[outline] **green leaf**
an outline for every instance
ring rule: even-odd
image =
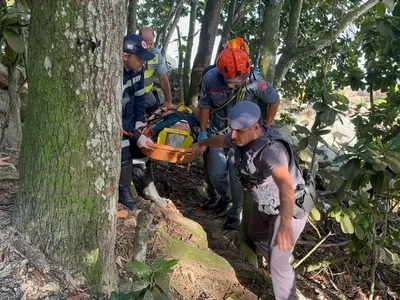
[[[320,130],[315,132],[316,135],[320,136],[328,134],[332,131],[328,129],[324,129],[326,130]]]
[[[299,151],[301,151],[307,148],[308,144],[308,138],[307,137],[303,138],[298,144],[297,149]]]
[[[139,280],[132,283],[131,290],[134,292],[138,292],[143,290],[149,287],[151,283],[150,281],[146,280]]]
[[[319,112],[322,112],[328,109],[330,109],[330,108],[326,103],[320,102],[316,102],[315,104],[314,102],[313,109]]]
[[[310,130],[307,128],[303,126],[298,125],[294,125],[294,126],[296,129],[298,133],[305,134],[310,134]]]
[[[24,43],[21,35],[12,30],[7,29],[3,29],[3,33],[8,45],[9,45],[11,49],[13,49],[16,53],[20,53],[19,54],[24,52]]]
[[[335,101],[335,99],[328,91],[324,90],[323,93],[323,97],[326,103],[327,102],[329,104],[330,104]]]
[[[321,217],[319,210],[315,207],[311,210],[310,215],[312,218],[313,219],[316,221],[320,221]]]
[[[332,109],[330,108],[326,110],[321,114],[321,121],[325,123],[328,126],[330,126],[334,124],[336,116],[336,112]]]
[[[353,219],[357,216],[356,215],[350,208],[345,207],[342,209],[344,214],[348,216],[349,216],[349,218]]]
[[[381,2],[379,2],[376,4],[376,8],[377,14],[379,17],[384,17],[385,15],[386,9],[385,5]]]
[[[343,215],[340,221],[341,228],[344,233],[349,234],[353,234],[354,232],[354,227],[350,219],[347,215]]]
[[[156,273],[154,278],[157,285],[165,294],[169,294],[169,290],[170,280],[168,274],[164,273]]]
[[[110,296],[110,300],[130,300],[132,297],[132,293],[118,293],[114,291],[113,291]]]
[[[355,233],[357,237],[359,240],[363,240],[365,236],[364,230],[361,228],[359,224],[355,223]]]
[[[396,174],[392,171],[390,170],[392,169],[384,169],[383,172],[384,176],[389,180],[395,179],[396,178]]]
[[[171,259],[173,260],[165,260],[159,265],[155,271],[158,272],[165,273],[169,273],[173,271],[172,267],[178,264],[179,260],[175,259]]]
[[[332,208],[328,209],[327,213],[329,217],[335,218],[339,216],[341,216],[342,212],[342,211],[341,207],[330,207]]]
[[[360,173],[361,162],[360,159],[356,158],[353,158],[344,165],[340,167],[339,172],[339,174],[343,176],[346,180],[351,181]]]
[[[380,158],[376,158],[373,162],[372,166],[375,171],[381,171],[385,169],[387,165],[387,163],[381,159]]]
[[[334,163],[338,163],[343,162],[349,159],[355,155],[352,154],[343,154],[345,155],[341,155],[337,157],[333,160]]]
[[[342,111],[346,111],[348,110],[348,106],[344,104],[342,104],[334,106],[334,109]]]
[[[385,177],[382,171],[380,171],[376,173],[371,175],[371,184],[373,188],[376,192],[380,192],[383,190],[384,182]]]
[[[390,155],[386,156],[385,157],[385,161],[390,168],[394,173],[399,174],[400,172],[400,160],[399,158],[394,156],[388,156]]]
[[[380,35],[387,38],[388,37],[392,37],[394,34],[390,25],[383,21],[381,23],[380,21],[377,28]]]
[[[127,264],[127,270],[133,275],[139,275],[145,273],[151,273],[152,271],[152,269],[144,263],[136,261],[133,261]]]
[[[337,102],[339,102],[343,104],[349,104],[349,99],[345,96],[341,94],[336,93],[331,95],[335,98],[336,103]]]
[[[156,287],[155,287],[151,290],[147,290],[143,298],[143,300],[163,300],[163,297],[161,291]]]
[[[308,137],[308,145],[312,147],[317,147],[318,143],[318,140],[316,136],[312,135],[311,135],[309,136]]]
[[[354,179],[351,184],[351,190],[355,191],[359,190],[360,187],[365,183],[365,179],[364,174],[360,173]]]

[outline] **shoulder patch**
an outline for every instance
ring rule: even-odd
[[[263,80],[259,82],[258,87],[259,90],[263,91],[267,89],[267,84],[265,80]]]

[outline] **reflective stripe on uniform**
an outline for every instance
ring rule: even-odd
[[[125,139],[127,140],[122,140],[122,148],[124,148],[130,146],[130,142],[129,139]]]
[[[148,61],[145,72],[144,71],[144,76],[145,92],[147,93],[151,92],[153,88],[153,84],[154,78],[153,79],[154,71],[157,67],[159,62],[159,58],[157,54],[155,54],[155,57],[150,61]]]
[[[134,96],[141,96],[145,94],[145,88],[143,88],[139,90],[134,93]]]
[[[139,76],[134,77],[131,79],[127,81],[125,85],[123,85],[123,90],[124,90],[129,87],[135,84],[135,83],[140,81],[141,77],[141,75],[137,75]]]

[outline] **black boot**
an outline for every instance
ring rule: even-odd
[[[159,195],[154,183],[154,179],[152,167],[151,162],[148,162],[144,165],[135,165],[133,174],[134,174],[135,181],[139,181],[140,185],[142,189],[142,193],[143,197],[162,207],[166,206],[168,203],[161,197]]]
[[[240,219],[235,218],[231,217],[228,217],[227,221],[224,223],[223,228],[227,230],[235,230],[239,228],[241,223]]]
[[[119,185],[119,198],[118,202],[122,204],[128,208],[129,210],[133,210],[137,209],[138,204],[136,200],[133,198],[130,186],[131,185],[132,171],[133,166],[132,165],[131,161],[126,161],[122,163],[121,168],[120,178]]]
[[[229,208],[229,204],[232,202],[228,201],[224,201],[221,199],[220,199],[217,204],[214,208],[214,212],[217,214],[219,214],[225,211]]]
[[[205,210],[213,210],[217,205],[220,199],[221,198],[208,198],[208,200],[206,200],[202,206],[202,209]]]

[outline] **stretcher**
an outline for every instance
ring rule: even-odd
[[[183,164],[188,163],[196,159],[199,154],[194,154],[190,146],[195,142],[199,131],[196,128],[198,121],[197,117],[190,108],[182,105],[169,108],[164,107],[159,109],[148,119],[147,127],[141,132],[154,141],[152,144],[148,143],[148,148],[141,148],[141,151],[148,157],[154,160],[165,161],[170,163]],[[181,142],[180,147],[174,147],[168,144],[170,135],[181,136]],[[177,129],[172,127],[179,123],[183,124],[184,127],[186,121],[188,130]]]

